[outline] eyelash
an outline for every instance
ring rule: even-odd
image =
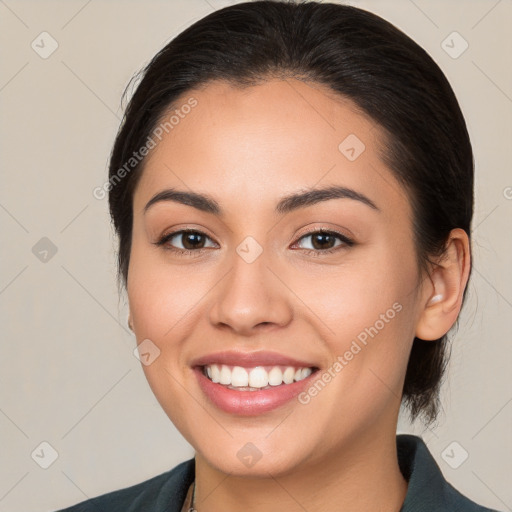
[[[327,249],[322,250],[310,249],[302,249],[309,255],[319,257],[332,254],[342,249],[355,245],[354,241],[341,233],[330,230],[318,229],[306,233],[301,236],[294,245],[304,238],[319,234],[337,237],[343,244]],[[193,250],[187,249],[181,249],[174,247],[168,243],[171,239],[178,235],[193,233],[210,238],[204,233],[198,230],[189,229],[185,229],[169,233],[162,236],[154,245],[160,246],[180,256],[186,257],[188,256],[197,257],[201,255],[206,248],[201,248]]]

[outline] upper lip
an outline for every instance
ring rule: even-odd
[[[214,364],[222,364],[234,366],[250,367],[261,366],[291,366],[299,368],[312,367],[317,367],[310,362],[290,357],[276,352],[268,351],[245,352],[235,351],[222,351],[205,355],[192,360],[191,366],[204,366]]]

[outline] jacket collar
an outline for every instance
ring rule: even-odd
[[[408,483],[408,488],[405,499],[399,512],[443,512],[455,510],[463,510],[469,512],[477,512],[491,510],[479,506],[465,497],[452,487],[445,479],[439,467],[422,439],[418,436],[407,434],[398,434],[396,438],[397,446],[397,453],[400,470]],[[171,473],[165,485],[168,490],[172,490],[173,500],[171,505],[167,504],[165,510],[172,512],[180,512],[189,487],[194,480],[195,474],[195,459],[193,458],[178,465]]]

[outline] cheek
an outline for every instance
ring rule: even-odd
[[[331,268],[328,274],[314,274],[303,280],[299,287],[294,288],[314,312],[316,319],[310,314],[310,321],[315,321],[328,346],[332,361],[331,370],[337,377],[338,398],[343,401],[352,400],[352,409],[360,411],[363,398],[367,404],[379,402],[383,403],[390,398],[390,394],[401,395],[401,387],[414,334],[414,292],[418,278],[412,251],[408,248],[398,255],[393,248],[388,247],[379,252],[372,251],[372,259],[359,258],[349,262],[335,271]]]
[[[150,365],[143,365],[145,376],[155,396],[176,426],[189,417],[190,398],[184,391],[189,383],[186,379],[195,380],[186,361],[190,354],[189,340],[201,340],[201,334],[198,329],[200,317],[205,315],[208,293],[218,280],[217,273],[202,265],[179,264],[167,264],[160,251],[153,250],[141,244],[133,243],[127,285],[129,305],[138,345],[148,339],[158,356]]]
[[[152,247],[146,247],[140,243],[133,243],[127,285],[129,303],[134,325],[137,335],[156,340],[173,339],[172,331],[183,329],[182,323],[187,323],[189,317],[205,295],[210,286],[211,274],[205,266],[166,264],[164,255],[160,249],[156,250]]]
[[[345,342],[361,334],[362,339],[366,330],[377,324],[378,332],[390,331],[389,325],[393,324],[393,329],[398,329],[403,315],[397,313],[397,309],[403,310],[415,296],[412,292],[417,284],[417,278],[415,270],[407,257],[403,259],[396,256],[391,249],[383,249],[380,254],[376,251],[367,251],[368,256],[360,252],[338,266],[324,267],[289,275],[294,284],[294,290],[312,310],[330,333],[329,338],[334,349],[343,349]]]
[[[127,288],[130,311],[138,343],[141,348],[146,344],[151,358],[150,364],[145,364],[141,355],[141,365],[151,390],[160,404],[177,428],[187,430],[186,420],[189,416],[190,401],[184,392],[183,375],[184,365],[183,360],[183,346],[187,338],[186,333],[192,329],[190,322],[194,306],[198,302],[202,289],[197,283],[201,281],[183,266],[177,272],[176,267],[164,266],[156,251],[135,242],[132,246],[128,276]]]

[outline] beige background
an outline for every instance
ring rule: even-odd
[[[145,380],[138,360],[133,355],[134,339],[126,327],[126,298],[118,298],[115,279],[115,242],[110,229],[106,200],[95,200],[91,191],[105,182],[108,154],[121,117],[120,96],[129,79],[171,38],[197,19],[231,2],[210,0],[124,1],[44,1],[0,0],[1,73],[0,78],[2,185],[0,195],[0,221],[3,244],[0,286],[2,344],[0,362],[0,511],[49,511],[150,478],[193,456],[193,452],[160,409]],[[462,315],[444,394],[445,411],[437,427],[426,430],[402,420],[398,430],[421,432],[446,477],[462,492],[482,504],[504,511],[512,509],[510,478],[512,471],[512,356],[512,274],[510,265],[512,210],[512,74],[509,60],[512,49],[512,4],[510,0],[448,1],[376,0],[351,3],[379,14],[401,28],[428,51],[445,72],[458,97],[468,123],[476,160],[476,207],[474,223],[474,269],[468,302]],[[468,42],[469,48],[456,59],[447,54],[441,43],[455,30]],[[57,41],[58,49],[45,60],[31,46],[32,40],[46,51],[51,48],[50,36],[39,36],[45,30]],[[38,465],[50,461],[51,449],[39,443],[46,441],[59,455],[47,470]],[[41,260],[49,246],[46,236],[58,251]],[[457,469],[451,468],[466,452],[470,455]],[[460,51],[462,39],[450,45]]]

